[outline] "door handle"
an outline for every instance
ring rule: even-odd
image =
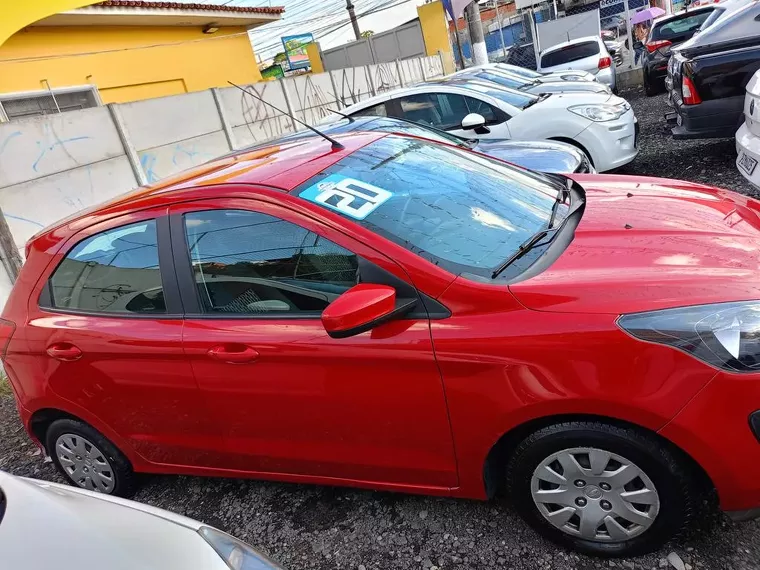
[[[207,351],[208,356],[216,360],[229,363],[247,363],[256,360],[260,353],[255,349],[249,346],[240,344],[228,344],[213,347]]]
[[[47,348],[47,354],[51,357],[61,361],[75,361],[82,357],[82,351],[77,347],[69,343],[56,343]]]

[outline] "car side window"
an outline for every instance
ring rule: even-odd
[[[469,113],[477,113],[484,117],[487,125],[491,125],[500,123],[508,119],[508,118],[504,112],[497,109],[485,101],[471,97],[465,97],[465,98]]]
[[[460,127],[463,119],[469,112],[464,96],[448,93],[425,93],[406,96],[398,99],[401,110],[401,118],[414,122],[435,127],[446,130]]]
[[[47,299],[40,304],[50,308],[103,313],[129,314],[142,313],[167,313],[159,265],[156,224],[154,219],[112,229],[92,236],[80,242],[68,253],[49,279]]]
[[[332,242],[300,226],[266,214],[240,210],[207,210],[184,215],[184,223],[190,259],[202,309],[204,313],[257,315],[270,314],[297,315],[318,314],[340,295],[358,282],[358,259],[356,255]]]
[[[387,117],[388,113],[387,108],[385,102],[365,109],[358,111],[352,115],[357,116],[376,116]]]

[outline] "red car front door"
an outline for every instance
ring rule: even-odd
[[[358,281],[393,283],[401,294],[417,296],[402,268],[377,251],[307,216],[272,204],[244,199],[216,199],[175,206],[171,212],[173,250],[186,312],[183,342],[214,425],[211,436],[219,442],[214,467],[252,472],[339,479],[379,484],[454,487],[457,482],[454,453],[442,383],[432,349],[429,322],[423,306],[410,318],[387,323],[363,334],[343,339],[329,338],[320,320],[321,309]]]

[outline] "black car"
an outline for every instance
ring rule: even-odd
[[[664,17],[655,21],[644,46],[645,50],[642,54],[642,65],[644,77],[644,87],[647,95],[652,96],[665,91],[665,79],[667,75],[667,66],[672,48],[690,39],[714,10],[716,6],[704,6]]]
[[[527,44],[515,45],[510,47],[506,58],[504,62],[510,64],[535,70],[537,69],[536,58],[533,43],[525,43]]]

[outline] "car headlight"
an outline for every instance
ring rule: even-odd
[[[601,104],[597,105],[580,105],[568,107],[569,111],[575,114],[583,117],[595,122],[603,122],[617,119],[625,113],[626,109],[622,106]]]
[[[645,341],[667,345],[681,350],[710,365],[730,372],[741,373],[760,372],[760,301],[748,301],[705,305],[623,315],[618,320],[618,325],[634,337]]]
[[[231,536],[216,529],[204,526],[197,530],[204,540],[218,553],[231,570],[284,570],[282,567],[264,555],[245,543]]]

